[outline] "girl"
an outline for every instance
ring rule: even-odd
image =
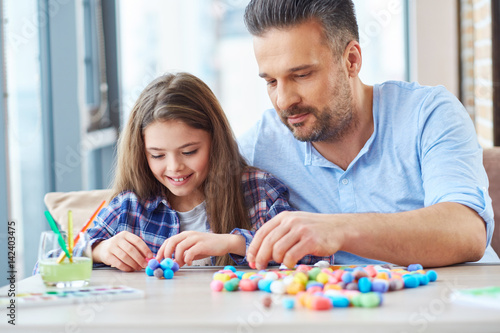
[[[131,112],[128,123],[119,140],[113,200],[98,216],[93,227],[88,232],[92,239],[94,263],[106,264],[124,271],[139,270],[147,266],[147,259],[156,256],[159,260],[173,255],[180,266],[205,258],[212,264],[221,265],[245,263],[245,254],[256,230],[265,222],[282,211],[291,209],[288,203],[288,188],[272,175],[248,166],[240,154],[231,129],[222,109],[209,87],[195,76],[185,73],[162,75],[148,85],[141,94]]]

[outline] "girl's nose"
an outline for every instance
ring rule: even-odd
[[[183,163],[181,159],[175,156],[171,156],[165,160],[167,160],[167,170],[172,172],[176,172],[182,170],[183,168]]]

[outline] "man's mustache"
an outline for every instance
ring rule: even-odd
[[[306,113],[316,114],[317,113],[317,109],[313,107],[294,107],[284,110],[282,110],[281,115],[282,117],[287,118],[291,116],[293,116]]]

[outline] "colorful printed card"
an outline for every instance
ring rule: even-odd
[[[35,292],[21,293],[16,295],[15,301],[16,306],[22,307],[69,304],[74,304],[94,302],[105,302],[117,300],[126,300],[144,298],[144,291],[125,286],[110,286],[104,285],[102,286],[91,286],[73,289],[53,289],[42,292]],[[0,295],[0,306],[9,305],[12,299],[5,295]]]

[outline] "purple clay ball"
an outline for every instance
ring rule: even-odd
[[[411,272],[419,270],[422,270],[423,268],[423,266],[419,264],[410,264],[407,268],[408,271]]]
[[[178,271],[179,269],[179,265],[178,263],[174,261],[173,265],[172,265],[171,269],[174,273]]]
[[[153,271],[160,267],[160,263],[155,259],[154,258],[149,260],[148,265]]]

